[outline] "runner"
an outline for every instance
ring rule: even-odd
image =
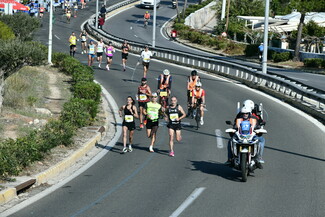
[[[124,113],[124,117],[122,125],[123,131],[123,150],[122,150],[124,153],[128,151],[132,153],[133,136],[135,128],[136,128],[134,118],[138,118],[138,115],[136,106],[135,105],[134,106],[135,102],[131,96],[128,96],[127,99],[127,104],[122,106],[119,110],[119,114],[121,118],[122,116],[122,110]],[[129,145],[127,150],[126,146],[127,138],[128,131],[129,133]]]
[[[95,45],[93,40],[90,40],[90,44],[88,46],[88,66],[92,66],[92,65],[94,61],[96,50],[96,45]]]
[[[151,51],[149,51],[149,49],[148,45],[145,45],[145,50],[142,51],[140,56],[142,60],[143,69],[144,69],[143,73],[143,77],[147,78],[146,77],[149,67],[150,60],[152,56],[153,55]]]
[[[146,119],[143,123],[144,116],[143,111],[146,105],[146,103],[150,101],[151,91],[151,90],[147,83],[147,79],[142,77],[141,84],[138,88],[138,93],[137,98],[138,96],[139,113],[140,125],[140,129],[144,128],[144,123],[146,124]]]
[[[74,3],[74,7],[73,5],[74,11],[74,17],[76,18],[77,17],[78,5],[77,3]]]
[[[101,68],[102,58],[104,50],[105,45],[102,38],[101,38],[99,42],[97,44],[97,60],[99,63],[98,67]]]
[[[130,46],[125,39],[124,42],[122,46],[122,59],[123,71],[127,70],[126,69],[126,64],[128,57],[128,51],[130,50]]]
[[[44,17],[43,16],[45,11],[45,7],[43,5],[39,8],[40,18]]]
[[[77,37],[76,37],[74,32],[73,31],[70,37],[69,36],[70,50],[70,56],[74,56],[73,57],[75,56],[76,47]]]
[[[108,46],[105,47],[107,59],[107,62],[106,69],[109,70],[111,69],[109,68],[112,62],[113,54],[115,53],[115,49],[112,45],[112,44],[111,40],[108,45]]]
[[[147,10],[144,15],[144,27],[146,28],[149,22],[150,18],[150,14]]]
[[[71,14],[71,10],[72,9],[68,8],[66,13],[67,21],[70,25]]]
[[[87,40],[88,36],[86,30],[84,29],[80,35],[79,36],[80,40],[81,38],[81,54],[85,53],[86,55],[87,51]]]
[[[153,147],[156,139],[156,135],[159,125],[159,112],[161,109],[161,105],[157,102],[157,98],[158,98],[156,91],[152,93],[151,101],[146,104],[146,107],[143,112],[145,116],[146,114],[147,116],[147,122],[146,126],[147,130],[147,134],[148,138],[151,138],[151,142],[149,147],[149,151],[153,153],[154,151]]]
[[[86,4],[85,1],[86,0],[80,0],[81,4],[81,9],[84,9]]]
[[[186,116],[185,112],[181,106],[177,104],[177,99],[175,96],[171,97],[171,103],[167,108],[165,114],[165,120],[169,122],[167,126],[169,129],[169,143],[170,149],[169,156],[174,157],[174,136],[176,133],[176,139],[179,143],[182,139],[181,134],[181,119],[185,118]]]

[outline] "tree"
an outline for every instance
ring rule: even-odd
[[[0,21],[1,21],[10,27],[13,31],[16,37],[23,41],[25,41],[32,40],[33,32],[40,26],[40,22],[37,18],[29,16],[28,14],[22,13],[17,13],[13,15],[6,15],[0,16]]]
[[[290,4],[293,8],[291,9],[297,9],[301,14],[297,32],[297,36],[295,49],[293,61],[299,61],[300,59],[299,54],[301,41],[302,37],[303,29],[305,18],[307,12],[320,12],[325,10],[325,1],[313,0],[291,0]]]

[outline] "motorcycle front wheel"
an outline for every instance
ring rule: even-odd
[[[247,159],[247,155],[246,153],[242,153],[241,156],[241,163],[240,161],[241,166],[242,180],[244,182],[248,181],[247,180],[248,172]]]

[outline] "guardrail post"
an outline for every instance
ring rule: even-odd
[[[227,71],[226,74],[230,74],[230,69],[231,68],[227,67]]]

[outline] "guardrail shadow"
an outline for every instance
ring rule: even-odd
[[[307,155],[303,154],[301,154],[289,151],[282,150],[280,149],[267,146],[264,147],[267,149],[268,149],[284,153],[291,154],[302,157],[311,159],[319,161],[325,162],[325,159],[323,159]]]
[[[241,173],[238,171],[234,170],[223,163],[210,161],[190,161],[194,169],[190,169],[193,171],[200,171],[207,174],[216,175],[225,179],[237,182],[241,182]]]

